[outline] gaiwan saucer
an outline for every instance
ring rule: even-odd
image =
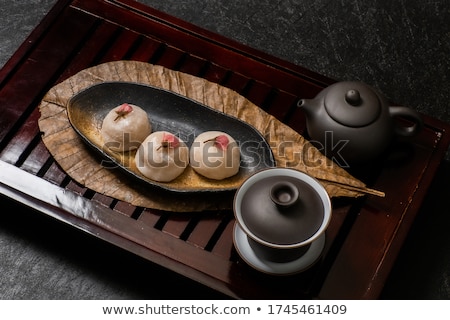
[[[277,262],[271,261],[257,255],[250,245],[248,237],[237,223],[235,223],[233,233],[233,238],[236,249],[239,255],[248,265],[261,272],[273,275],[289,275],[298,273],[306,270],[316,263],[321,255],[325,244],[325,234],[323,234],[314,241],[311,244],[306,252],[297,259],[287,262]]]

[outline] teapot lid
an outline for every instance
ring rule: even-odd
[[[324,100],[325,107],[327,112],[331,118],[343,125],[354,127],[359,127],[366,126],[373,122],[379,117],[381,110],[381,104],[375,91],[369,86],[361,82],[344,81],[335,83],[327,88]]]
[[[329,206],[329,199],[318,182],[314,179],[304,174],[291,169],[278,168],[265,170],[260,174],[256,174],[242,185],[236,194],[234,206],[236,218],[248,235],[257,241],[275,246],[295,246],[309,241],[327,225]],[[299,177],[307,176],[306,180]],[[292,171],[285,175],[287,170]]]

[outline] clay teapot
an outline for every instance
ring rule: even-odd
[[[355,81],[345,81],[336,83],[324,89],[313,99],[300,99],[298,105],[306,112],[306,120],[307,130],[312,142],[316,144],[326,156],[334,159],[340,166],[349,166],[366,162],[375,158],[383,152],[391,142],[395,135],[406,136],[411,136],[417,133],[422,126],[422,119],[417,112],[407,107],[399,106],[390,106],[386,98],[370,86],[364,83]],[[393,119],[397,117],[402,117],[412,122],[409,126],[401,125]]]

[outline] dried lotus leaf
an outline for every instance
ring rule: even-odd
[[[67,117],[66,106],[70,98],[75,94],[97,83],[115,81],[128,81],[160,87],[182,95],[247,122],[261,132],[271,146],[278,167],[288,167],[302,171],[318,179],[324,186],[331,197],[356,197],[369,193],[382,195],[382,193],[369,189],[360,181],[325,157],[302,136],[234,91],[201,78],[168,69],[164,67],[136,61],[118,61],[106,63],[83,70],[50,89],[39,106],[41,113],[39,124],[44,144],[64,171],[77,182],[97,192],[129,203],[136,206],[180,212],[225,209],[230,208],[232,196],[226,194],[215,197],[213,201],[204,197],[160,192],[150,192],[142,186],[136,184],[132,178],[103,166],[101,160],[89,150],[73,129]],[[279,150],[282,141],[290,141],[291,145]]]

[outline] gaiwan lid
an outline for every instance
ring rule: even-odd
[[[236,218],[244,232],[255,241],[270,247],[291,248],[302,246],[312,242],[323,233],[329,222],[331,215],[331,204],[327,192],[317,180],[297,170],[281,168],[274,168],[261,171],[247,179],[236,192],[234,203],[234,210]]]

